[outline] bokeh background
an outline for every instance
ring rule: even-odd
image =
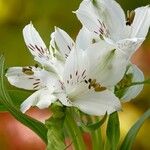
[[[75,39],[78,32],[81,27],[81,25],[72,11],[77,9],[81,0],[0,0],[0,54],[4,53],[6,61],[8,67],[13,66],[22,66],[35,64],[30,53],[28,51],[24,43],[22,35],[22,30],[25,25],[32,21],[35,26],[40,33],[46,44],[49,45],[50,37],[50,33],[54,30],[54,26],[58,26],[66,31]],[[28,129],[17,121],[8,113],[0,113],[0,150],[44,150],[45,146],[43,142],[29,129]],[[143,112],[147,110],[150,106],[150,86],[145,85],[143,92],[133,101],[123,106],[123,112],[120,112],[121,128],[122,138],[128,130]],[[150,34],[147,39],[133,57],[133,61],[144,73],[146,78],[150,77]],[[133,150],[150,150],[150,133],[149,129],[150,125],[150,120],[144,124],[139,133],[137,137],[134,145]],[[134,8],[148,4],[150,0],[134,0],[130,1],[124,0],[117,0],[121,4],[125,11],[134,9]],[[29,115],[42,121],[44,121],[44,119],[49,117],[48,111],[46,110],[31,109],[28,113]],[[8,83],[8,88],[14,88],[9,85]]]

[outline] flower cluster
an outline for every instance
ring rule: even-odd
[[[83,25],[82,29],[79,32],[75,41],[64,31],[56,26],[55,30],[51,35],[50,47],[48,49],[47,47],[34,27],[31,23],[25,26],[23,30],[23,35],[26,45],[33,56],[35,61],[40,65],[20,67],[12,67],[8,69],[6,76],[11,84],[19,88],[36,91],[32,95],[25,100],[21,105],[21,111],[25,112],[32,106],[36,106],[41,109],[49,107],[53,103],[57,101],[68,107],[76,107],[83,112],[92,115],[103,115],[107,112],[109,114],[115,111],[121,110],[121,102],[126,102],[136,97],[141,91],[144,85],[136,85],[130,86],[135,82],[140,82],[144,81],[144,76],[140,69],[130,61],[133,54],[137,50],[144,40],[148,32],[150,24],[150,6],[141,7],[127,13],[127,18],[122,9],[115,0],[83,0],[78,10],[74,12]]]

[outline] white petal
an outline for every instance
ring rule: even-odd
[[[145,40],[142,38],[130,38],[132,39],[127,39],[121,40],[117,42],[117,46],[118,50],[122,51],[126,56],[127,57],[129,58],[127,59],[130,59],[132,55],[140,46],[143,42]]]
[[[55,32],[53,33],[52,34],[51,38],[52,36],[51,44],[53,47],[59,51],[60,51],[60,53],[64,56],[62,57],[67,58],[69,54],[72,49],[73,45],[74,47],[74,42],[71,38],[66,32],[59,28],[55,27]]]
[[[135,17],[133,23],[131,25],[132,32],[131,33],[131,37],[144,38],[145,38],[148,32],[150,25],[150,6],[144,6],[146,7],[142,7],[135,9]]]
[[[80,48],[81,49],[85,50],[92,44],[99,42],[100,39],[98,35],[92,32],[91,32],[87,29],[83,27],[79,32],[77,37],[76,40],[76,46]]]
[[[98,8],[101,15],[101,16],[105,16],[103,21],[109,31],[109,32],[111,39],[115,40],[115,41],[119,40],[122,35],[124,31],[123,30],[125,26],[126,20],[124,12],[120,5],[114,0],[97,0],[98,2]]]
[[[128,60],[126,56],[121,51],[115,50],[115,48],[111,45],[107,44],[104,40],[100,42],[93,45],[88,49],[87,50],[88,59],[90,62],[90,74],[91,78],[95,79],[101,84],[104,86],[108,87],[112,87],[113,86],[121,80],[124,74],[126,69],[126,65],[128,64]]]
[[[36,106],[41,109],[48,108],[51,104],[52,103],[57,99],[50,93],[52,92],[46,89],[42,89],[38,91],[37,91],[34,93],[29,97],[21,104],[21,108],[20,108],[23,113],[24,113],[32,106]]]
[[[98,115],[103,115],[107,112],[109,114],[110,114],[115,111],[117,111],[121,109],[121,105],[119,99],[111,92],[107,90],[106,90],[102,92],[98,92],[90,91],[87,93],[76,98],[73,102],[74,106],[78,107],[80,110],[86,113],[91,115],[95,115],[100,116]]]
[[[50,85],[47,85],[50,81],[51,83],[52,84],[56,77],[53,73],[50,73],[40,68],[37,68],[33,66],[29,66],[31,67],[13,67],[9,68],[6,74],[6,76],[8,80],[10,83],[11,84],[19,88],[25,89],[28,90],[37,90]]]
[[[84,26],[90,31],[91,31],[99,35],[100,33],[99,28],[100,30],[101,25],[99,21],[98,22],[99,18],[98,14],[96,14],[96,12],[91,1],[92,0],[85,0],[81,2],[79,9],[75,12],[78,18],[81,22],[83,25]]]
[[[133,99],[142,91],[143,87],[143,85],[134,85],[136,86],[132,86],[128,88],[125,92],[124,96],[121,98],[122,102],[126,102],[131,100],[132,99]],[[133,84],[135,82],[140,82],[144,81],[144,77],[143,73],[137,66],[132,64],[127,72],[127,74],[132,74],[133,78],[132,76],[132,80]]]
[[[58,69],[59,70],[63,71],[62,62],[61,62],[52,56],[41,38],[39,34],[31,23],[26,26],[25,27],[23,30],[23,34],[25,42],[30,51],[33,55],[35,57],[34,59],[45,67],[50,71],[55,72],[57,74],[59,73]],[[59,67],[57,66],[58,64],[59,66]]]
[[[64,71],[63,80],[64,78],[64,84],[66,88],[67,91],[72,91],[74,89],[78,89],[76,88],[79,84],[80,86],[80,83],[85,82],[83,81],[87,78],[88,64],[88,59],[87,61],[88,57],[86,55],[86,51],[81,50],[83,49],[74,48],[71,52],[69,56],[66,60]]]
[[[62,74],[64,70],[64,62],[62,62],[62,61],[57,59],[57,57],[56,59],[55,57],[51,59],[51,62],[53,63],[50,63],[46,61],[45,61],[42,59],[36,59],[37,61],[43,64],[44,68],[50,72],[55,74],[56,76],[61,77],[62,77]]]
[[[31,23],[27,25],[26,25],[23,30],[23,36],[26,44],[31,53],[35,58],[35,59],[39,60],[37,59],[41,59],[45,61],[49,61],[50,57],[50,54],[45,44],[41,38],[39,34]]]

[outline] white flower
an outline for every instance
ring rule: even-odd
[[[54,91],[59,83],[59,79],[61,79],[64,68],[64,62],[60,60],[55,58],[53,52],[50,52],[47,48],[45,44],[36,30],[30,22],[23,30],[23,34],[25,42],[29,50],[34,57],[34,59],[42,65],[43,69],[37,66],[14,67],[9,68],[6,74],[6,76],[9,82],[16,87],[28,90],[36,90],[36,92],[24,101],[21,106],[21,111],[24,112],[28,110],[31,106],[36,106],[40,108],[47,108],[50,104],[56,100],[56,98],[53,94]]]
[[[150,24],[150,6],[140,7],[129,13],[128,11],[128,18],[126,19],[125,15],[122,9],[119,5],[115,0],[83,0],[83,1],[80,5],[79,9],[74,13],[76,13],[78,18],[81,22],[88,30],[93,32],[102,37],[108,42],[113,45],[118,49],[122,51],[130,58],[131,56],[137,48],[141,45],[145,38],[148,32]]]
[[[85,50],[77,49],[73,49],[70,54],[66,61],[65,66],[63,80],[64,88],[61,93],[55,93],[55,96],[59,98],[59,100],[65,105],[78,107],[82,111],[89,114],[96,115],[103,115],[107,111],[109,114],[120,109],[121,108],[119,100],[110,89],[122,78],[125,67],[120,66],[126,66],[126,60],[124,60],[124,57],[118,57],[117,52],[104,42],[94,44],[89,48]],[[117,71],[119,67],[120,71]]]
[[[113,112],[121,109],[121,105],[119,99],[114,95],[113,87],[121,80],[124,75],[128,61],[122,52],[115,50],[113,46],[103,41],[96,42],[98,37],[94,35],[94,41],[92,36],[86,39],[85,43],[87,42],[88,47],[86,47],[86,44],[82,44],[83,39],[81,38],[87,35],[92,33],[85,33],[83,28],[80,32],[76,41],[78,41],[77,44],[74,44],[73,40],[69,37],[67,33],[57,27],[52,35],[50,50],[50,52],[46,47],[44,43],[31,23],[24,28],[23,33],[26,44],[33,55],[36,61],[40,62],[43,67],[43,69],[36,66],[26,67],[13,67],[8,70],[6,75],[10,83],[15,86],[21,88],[29,90],[38,90],[24,101],[21,106],[21,110],[24,112],[32,106],[36,106],[40,108],[46,108],[50,106],[50,104],[59,99],[63,105],[70,106],[78,107],[82,111],[89,114],[96,115],[102,115],[108,112],[109,114]]]

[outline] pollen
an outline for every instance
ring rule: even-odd
[[[91,79],[88,80],[90,84],[89,84],[89,87],[88,88],[91,89],[92,86],[95,91],[95,92],[100,92],[106,90],[106,87],[101,86],[99,83],[96,82],[96,79],[93,79],[93,80]],[[90,88],[89,88],[90,87]]]
[[[135,15],[135,11],[131,10],[133,11],[129,11],[128,9],[127,14],[127,18],[126,25],[132,26],[131,25],[133,22]]]
[[[33,75],[35,73],[33,72],[31,67],[29,68],[23,67],[22,70],[23,73],[27,75]]]

